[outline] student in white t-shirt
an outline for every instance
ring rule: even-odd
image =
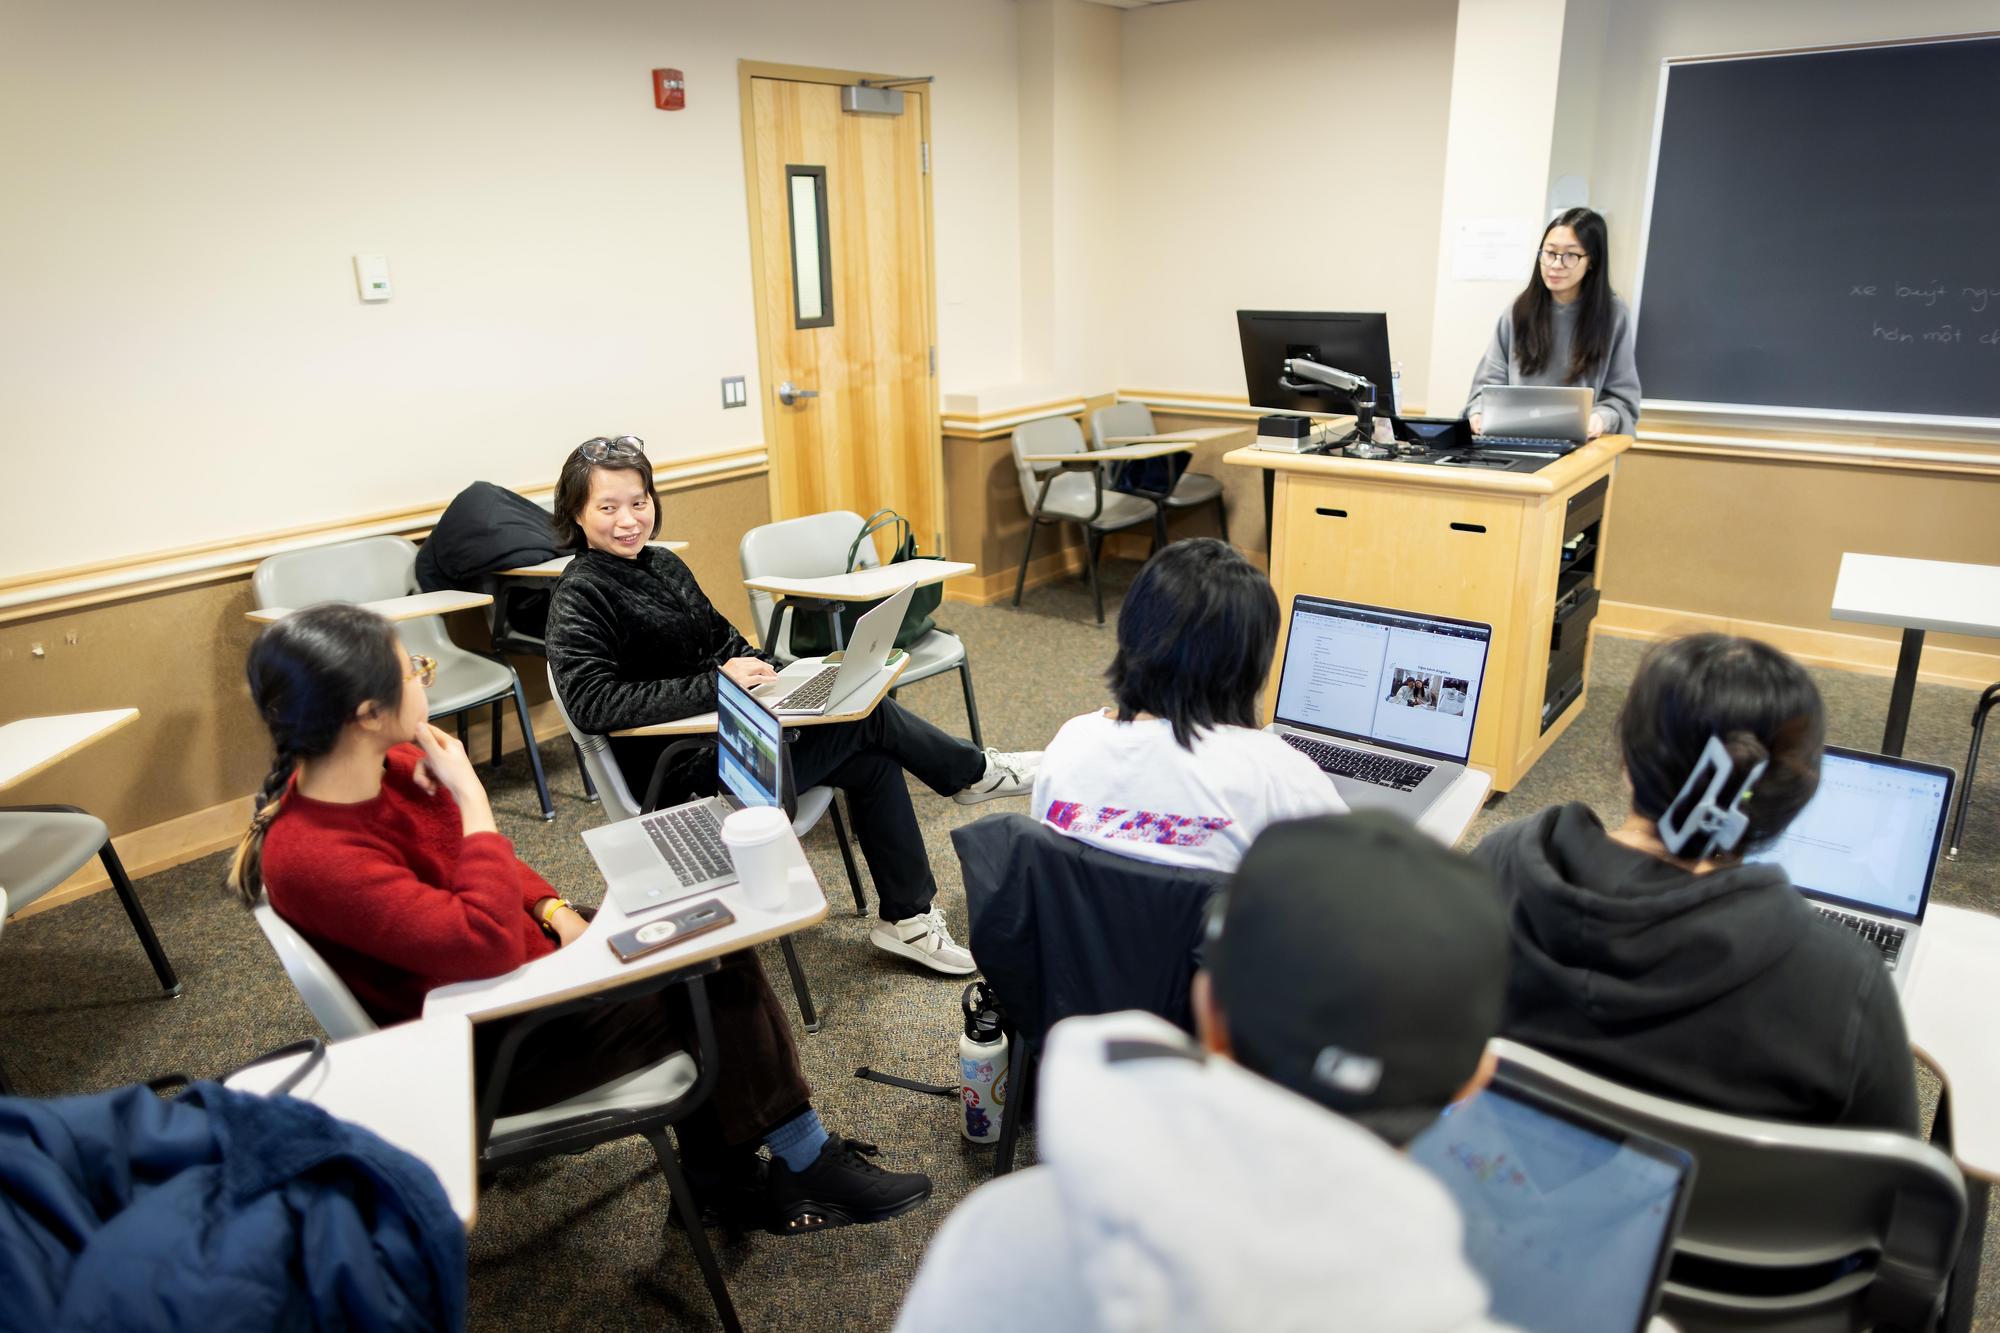
[[[1271,670],[1280,612],[1269,581],[1230,545],[1211,538],[1172,543],[1150,559],[1131,586],[1118,616],[1118,651],[1106,674],[1115,706],[1074,718],[1063,726],[1046,749],[1033,791],[1030,811],[1046,824],[1115,853],[1167,864],[1232,872],[1256,835],[1271,823],[1346,810],[1330,780],[1311,761],[1273,735],[1257,729],[1257,700]]]

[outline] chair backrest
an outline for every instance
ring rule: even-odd
[[[970,921],[969,946],[1028,1049],[1037,1051],[1048,1028],[1067,1017],[1142,1008],[1191,1031],[1190,984],[1199,961],[1209,900],[1226,878],[1216,873],[1162,865],[1111,853],[1069,837],[1023,814],[994,814],[952,831],[952,840],[962,866]]]
[[[1492,1049],[1512,1074],[1557,1099],[1680,1147],[1696,1158],[1695,1183],[1675,1253],[1699,1264],[1678,1263],[1666,1286],[1663,1313],[1688,1333],[1711,1328],[1759,1328],[1801,1333],[1891,1325],[1927,1328],[1953,1266],[1966,1211],[1963,1183],[1955,1164],[1936,1148],[1897,1132],[1796,1125],[1730,1115],[1636,1091],[1514,1042],[1496,1039]]]
[[[414,569],[416,547],[406,539],[394,536],[379,536],[282,553],[263,560],[252,575],[252,594],[259,608],[278,606],[296,608],[324,601],[368,602],[404,596],[415,588]]]
[[[266,899],[261,898],[251,911],[305,1004],[333,1042],[377,1032],[378,1028],[348,987],[307,939],[281,918]]]
[[[600,734],[584,732],[573,722],[561,698],[551,666],[547,673],[550,696],[571,738],[582,755],[585,768],[598,792],[606,822],[613,823],[638,816],[640,804],[631,791],[620,768],[611,752],[608,738]]]
[[[744,579],[766,576],[809,578],[847,573],[847,553],[864,524],[862,516],[851,511],[829,511],[754,527],[745,533],[739,544],[739,558]],[[749,603],[760,646],[789,659],[789,615],[774,637],[772,622],[775,599],[768,593],[748,589]],[[863,542],[856,552],[856,568],[875,568],[880,562],[873,540]]]
[[[1114,437],[1150,435],[1156,433],[1150,409],[1144,404],[1136,402],[1122,402],[1092,411],[1090,418],[1092,449],[1107,448],[1107,440]]]
[[[1023,461],[1024,454],[1082,453],[1087,451],[1086,441],[1076,420],[1069,417],[1049,417],[1027,422],[1015,428],[1011,437],[1012,452],[1022,492],[1024,506],[1030,514],[1034,513],[1043,478],[1056,464],[1033,465]]]

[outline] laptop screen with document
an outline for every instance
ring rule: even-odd
[[[718,776],[727,790],[745,806],[783,806],[783,778],[784,748],[782,723],[778,717],[720,671],[716,677],[718,726],[717,733]]]
[[[1299,595],[1294,600],[1275,710],[1275,721],[1461,763],[1468,759],[1478,699],[1491,637],[1490,625]]]
[[[1935,869],[1954,779],[1950,768],[1827,746],[1823,756],[1817,792],[1777,840],[1745,855],[1744,860],[1782,865],[1793,884],[1819,898],[1906,921],[1921,921]]]

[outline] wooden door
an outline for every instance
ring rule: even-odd
[[[842,508],[865,515],[887,507],[906,515],[925,554],[942,554],[943,509],[936,391],[925,95],[908,89],[900,116],[843,113],[838,83],[749,76],[747,144],[764,413],[774,520]]]

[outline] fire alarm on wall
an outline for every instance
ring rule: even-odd
[[[652,77],[656,108],[664,110],[679,110],[685,107],[685,85],[682,71],[677,69],[653,69]]]

